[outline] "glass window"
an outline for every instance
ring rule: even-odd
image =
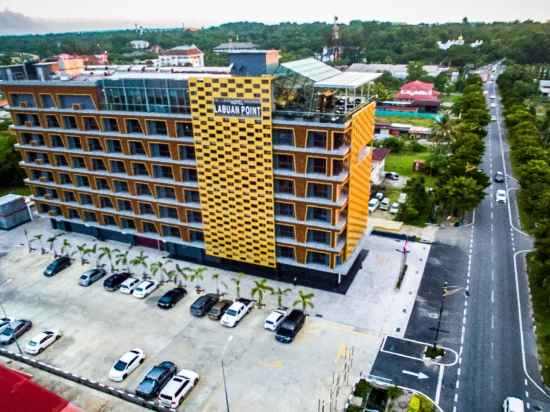
[[[174,189],[169,187],[163,186],[156,186],[157,197],[159,198],[174,199],[176,198]]]
[[[190,223],[202,223],[202,216],[200,212],[198,211],[194,211],[188,210],[187,213],[187,221]]]
[[[198,231],[194,230],[189,230],[189,234],[190,242],[202,242],[204,241],[204,237],[203,232]]]
[[[115,181],[114,184],[115,192],[126,193],[128,193],[128,186],[126,182],[120,181]]]
[[[177,210],[176,208],[163,206],[159,206],[159,213],[161,218],[165,218],[178,219],[178,215]]]
[[[125,165],[123,161],[116,160],[112,160],[110,161],[111,167],[111,173],[126,173]]]
[[[342,147],[350,145],[349,144],[349,136],[343,133],[335,133],[333,134],[334,142],[334,149],[338,149]]]
[[[95,118],[91,117],[84,117],[84,130],[91,131],[95,131],[99,130],[99,127],[97,123]]]
[[[137,119],[126,119],[126,123],[127,133],[134,134],[143,134],[143,131],[139,122]]]
[[[39,97],[41,97],[42,105],[43,108],[55,108],[56,106],[54,101],[51,95],[44,95],[44,94]]]
[[[331,199],[332,197],[332,192],[331,185],[319,183],[310,183],[307,185],[308,189],[308,196],[311,197],[327,199]]]
[[[294,217],[294,204],[276,202],[275,205],[275,214],[281,216]]]
[[[102,148],[99,139],[95,138],[88,138],[88,146],[90,151],[102,151]]]
[[[90,96],[82,95],[58,95],[59,100],[60,102],[61,108],[66,109],[81,110],[79,109],[92,110],[96,109]]]
[[[74,168],[85,169],[86,167],[85,163],[84,158],[80,157],[73,157],[72,160],[72,167]]]
[[[103,217],[103,221],[105,225],[112,226],[117,226],[116,221],[114,217],[110,215],[106,215],[104,216]]]
[[[95,179],[96,183],[96,186],[97,190],[110,190],[110,188],[107,179],[101,178],[97,178]]]
[[[84,213],[84,221],[89,222],[97,222],[96,215],[94,212],[86,211]]]
[[[104,161],[101,159],[92,159],[92,164],[93,170],[100,171],[106,171],[106,169]]]
[[[130,229],[135,230],[135,223],[133,219],[123,218],[121,218],[121,225],[123,229]]]
[[[278,193],[290,194],[294,195],[294,183],[292,180],[280,179],[275,179],[275,192]]]
[[[70,149],[74,149],[78,150],[82,149],[81,141],[80,137],[74,136],[68,136],[67,138],[68,144],[68,148]]]
[[[279,237],[293,239],[295,238],[294,230],[294,226],[276,224],[275,228],[276,230],[276,236]]]
[[[185,145],[181,145],[177,148],[179,148],[179,156],[180,160],[195,160],[195,148],[192,146]]]
[[[158,233],[156,227],[153,223],[147,222],[143,222],[143,232],[148,233],[152,233],[156,234]]]
[[[131,202],[127,200],[119,199],[117,201],[117,207],[119,211],[133,212],[133,210]]]
[[[149,187],[149,185],[142,183],[136,183],[136,189],[137,195],[144,196],[152,196],[151,191]]]
[[[77,175],[76,176],[76,185],[80,187],[89,187],[89,180],[87,176]]]
[[[182,180],[188,182],[197,182],[197,173],[195,169],[183,168],[182,169]]]
[[[133,171],[133,175],[138,176],[148,176],[148,172],[146,167],[145,164],[141,163],[133,163],[132,165]]]
[[[313,230],[309,229],[308,232],[307,237],[307,241],[309,242],[325,244],[326,245],[330,245],[330,238],[331,240],[330,232],[321,231],[317,230]]]
[[[169,166],[153,165],[153,176],[156,178],[173,179],[173,175],[172,168]]]
[[[139,206],[139,210],[141,215],[155,215],[154,210],[151,204],[147,203],[140,203]]]
[[[107,151],[109,152],[116,153],[122,153],[122,149],[120,140],[107,139],[106,142]]]
[[[68,211],[68,215],[70,219],[80,219],[80,216],[77,209],[70,208]]]
[[[154,157],[170,158],[170,152],[169,145],[167,144],[152,143],[150,144],[151,152],[151,156]]]
[[[190,203],[200,203],[200,196],[198,191],[185,191],[185,202]]]
[[[64,198],[66,202],[76,202],[76,197],[74,193],[72,192],[64,192]]]
[[[102,118],[103,130],[109,132],[118,132],[119,130],[118,124],[116,119],[114,118]]]
[[[63,121],[65,130],[66,129],[78,129],[78,128],[75,116],[63,116]]]
[[[164,236],[171,237],[180,238],[180,232],[179,228],[171,226],[167,226],[163,225],[162,228],[162,235]]]
[[[93,205],[93,202],[91,196],[87,194],[79,194],[80,202],[82,205]]]
[[[307,147],[316,148],[326,148],[327,144],[327,134],[326,132],[314,131],[310,131],[308,132],[307,141]]]
[[[190,123],[181,123],[177,122],[176,125],[176,133],[177,137],[192,137],[193,135],[192,124]]]
[[[272,132],[273,134],[273,144],[276,145],[294,146],[294,137],[293,130],[289,129],[278,129],[274,128]]]
[[[308,251],[307,256],[307,263],[311,263],[316,264],[327,266],[329,265],[329,256],[328,254],[311,251]]]
[[[60,128],[59,122],[56,115],[46,115],[47,128]]]
[[[275,154],[274,157],[274,165],[275,169],[285,170],[292,171],[294,170],[294,167],[293,156],[291,155]]]
[[[100,202],[101,208],[113,208],[113,205],[111,199],[107,197],[100,197]]]
[[[145,155],[146,153],[143,145],[141,142],[131,141],[129,143],[130,149],[130,153],[133,155]]]
[[[307,167],[307,171],[308,173],[319,174],[326,174],[327,172],[327,159],[323,158],[310,158],[312,157],[308,158]]]
[[[56,155],[55,158],[58,166],[62,166],[61,167],[69,165],[64,155]]]
[[[311,221],[319,221],[324,222],[331,223],[331,210],[329,209],[313,207],[308,207],[307,215],[307,219]]]
[[[152,120],[148,120],[146,121],[147,127],[147,134],[150,135],[160,135],[165,136],[167,135],[167,131],[166,122],[164,121]]]
[[[278,246],[277,245],[276,250],[277,257],[280,257],[294,260],[295,258],[294,248],[285,246]]]
[[[64,145],[60,135],[51,135],[50,138],[51,138],[52,146],[55,147],[63,147]]]
[[[61,185],[62,184],[72,184],[72,181],[70,175],[65,173],[60,173],[59,176]]]
[[[10,93],[10,96],[13,102],[13,106],[16,107],[36,107],[34,96],[32,94],[16,93]]]

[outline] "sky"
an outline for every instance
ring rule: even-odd
[[[285,21],[307,22],[312,21],[331,21],[336,14],[343,23],[354,19],[367,20],[377,20],[414,23],[423,22],[429,23],[438,22],[461,21],[466,15],[470,21],[506,21],[530,19],[540,21],[550,20],[550,0],[409,0],[341,0],[337,1],[317,0],[194,0],[9,0],[0,0],[0,10],[8,9],[31,17],[49,19],[108,20],[144,22],[166,22],[190,25],[207,25],[230,21],[259,21],[270,23]]]

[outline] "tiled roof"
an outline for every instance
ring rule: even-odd
[[[380,161],[384,159],[390,154],[391,150],[387,148],[375,148],[373,149],[372,160],[375,161]]]

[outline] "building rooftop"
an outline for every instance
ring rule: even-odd
[[[215,53],[216,52],[226,52],[238,50],[247,50],[256,49],[259,47],[255,44],[250,42],[225,42],[227,43],[222,43],[217,46],[213,49]]]
[[[194,45],[184,45],[171,48],[162,52],[161,55],[178,55],[187,56],[201,54],[203,53],[197,46],[193,44]]]

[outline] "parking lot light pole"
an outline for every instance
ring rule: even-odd
[[[4,286],[12,282],[13,280],[13,278],[9,278],[0,284],[0,287]],[[6,318],[8,318],[7,314],[4,307],[2,303],[0,301],[0,308],[2,311],[3,316]],[[23,353],[16,336],[15,341],[15,343],[20,354],[22,355]]]
[[[224,359],[225,353],[229,345],[229,344],[233,339],[233,335],[229,336],[222,352],[221,361],[221,365],[222,373],[224,388],[225,398],[226,408],[226,412],[230,412],[229,402],[228,395],[226,380],[225,370],[224,365]]]

